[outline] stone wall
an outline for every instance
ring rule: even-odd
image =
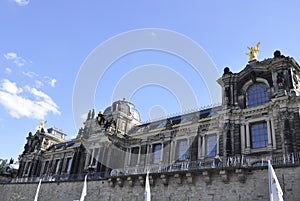
[[[152,201],[180,201],[184,200],[193,201],[254,201],[269,201],[268,186],[268,172],[265,166],[260,168],[249,168],[237,169],[233,168],[204,170],[195,172],[180,172],[167,174],[163,175],[159,174],[150,174],[151,191]],[[106,180],[88,181],[87,188],[87,195],[85,201],[103,200],[108,201],[140,201],[144,200],[144,181],[145,175],[137,175],[131,177],[127,176]],[[72,182],[43,182],[40,189],[39,201],[71,201],[80,199],[83,183],[82,181]],[[283,168],[274,168],[285,194],[285,201],[300,201],[300,193],[299,189],[300,183],[300,167],[287,167]],[[19,201],[23,200],[28,201],[34,199],[38,183],[24,183],[20,184],[0,184],[0,201]]]

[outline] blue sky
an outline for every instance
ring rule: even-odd
[[[229,66],[234,73],[240,70],[248,63],[247,46],[254,46],[259,40],[261,43],[259,60],[273,56],[274,50],[280,49],[282,53],[300,60],[299,37],[300,33],[298,12],[300,7],[299,1],[246,1],[189,1],[159,0],[104,1],[98,0],[80,1],[62,0],[0,0],[0,136],[0,158],[17,158],[22,152],[29,131],[35,132],[36,128],[43,120],[47,120],[46,128],[54,126],[65,131],[69,139],[75,136],[80,125],[75,124],[74,118],[80,119],[84,111],[74,117],[73,94],[86,63],[97,49],[102,49],[115,38],[136,30],[151,29],[170,31],[183,36],[197,44],[208,54],[199,56],[199,60],[209,57],[217,70],[205,66],[200,67],[205,71],[214,73],[207,79],[214,80],[221,75],[225,66]],[[127,89],[126,80],[137,80],[142,81],[153,77],[153,82],[130,82],[135,90],[128,99],[136,105],[144,121],[153,118],[215,103],[221,100],[210,100],[210,94],[220,94],[219,90],[209,90],[204,75],[196,71],[183,56],[145,47],[145,49],[129,52],[112,61],[110,66],[101,66],[101,62],[95,63],[94,70],[106,68],[105,73],[99,78],[92,93],[93,105],[87,104],[78,97],[75,97],[82,110],[86,111],[94,107],[96,111],[107,108],[113,99],[119,99],[122,94],[114,94],[119,89]],[[180,106],[182,91],[175,91],[180,88],[192,89],[191,96],[195,97],[196,104],[190,103],[183,108]],[[174,45],[189,53],[185,42],[179,43]],[[148,69],[162,69],[160,73],[148,72]],[[154,30],[153,37],[161,40],[162,38]],[[110,51],[104,51],[103,58],[109,57]],[[132,40],[127,40],[128,46],[138,42]],[[89,77],[85,77],[84,82],[89,83]],[[89,90],[83,85],[81,91]]]

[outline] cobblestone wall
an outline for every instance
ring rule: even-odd
[[[150,174],[151,191],[152,201],[180,201],[184,200],[193,201],[254,201],[268,201],[268,173],[266,168],[236,169],[230,168],[225,170],[217,169],[212,169],[207,171],[189,172],[191,173],[182,172],[162,175],[158,174]],[[87,195],[85,201],[103,200],[112,201],[140,201],[144,200],[144,182],[145,174],[140,176],[124,177],[115,178],[108,180],[88,181],[87,188],[88,186]],[[80,199],[83,182],[45,182],[41,185],[39,197],[39,201],[71,201]],[[285,201],[300,201],[300,193],[299,189],[300,183],[300,167],[288,167],[284,168],[274,168],[285,194]],[[32,183],[28,184],[0,184],[0,201],[19,201],[23,200],[27,201],[34,200],[38,183]]]

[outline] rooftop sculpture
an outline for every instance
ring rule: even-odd
[[[249,47],[247,48],[251,51],[248,53],[246,54],[249,55],[249,62],[257,60],[257,58],[259,51],[260,42],[258,42],[255,47]]]

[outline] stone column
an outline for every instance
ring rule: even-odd
[[[243,154],[245,150],[245,126],[243,125],[240,126],[241,141],[241,150]]]
[[[175,140],[174,143],[174,145],[172,149],[173,157],[172,155],[173,159],[172,157],[172,163],[174,163],[177,159],[177,140]]]
[[[107,153],[106,157],[107,163],[105,164],[109,164],[105,166],[107,166],[111,165],[111,157],[113,148],[111,146],[107,146],[106,149],[107,149]]]
[[[267,120],[267,127],[268,141],[268,148],[272,148],[272,142],[271,129],[270,120]]]
[[[137,161],[137,165],[140,165],[140,161],[141,153],[141,146],[139,146],[139,149]]]
[[[189,143],[194,141],[189,138],[187,138],[187,144],[186,151],[186,155],[189,161],[191,161],[191,152],[192,144]]]
[[[124,159],[126,160],[124,161],[128,161],[126,162],[125,163],[126,166],[130,166],[132,152],[132,148],[128,148],[127,151],[128,154],[125,155],[126,156],[127,155],[128,156],[127,159],[128,160]]]
[[[205,156],[206,151],[205,150],[206,146],[205,145],[205,136],[200,137],[202,138],[202,155],[201,153],[202,157],[203,159]]]
[[[246,126],[246,147],[245,152],[248,152],[249,154],[251,146],[250,141],[250,132],[249,123],[247,123]]]
[[[165,144],[161,143],[161,148],[160,152],[161,150],[160,163],[164,162],[163,161],[163,155],[164,145]]]
[[[196,158],[200,159],[201,157],[202,151],[201,148],[202,150],[201,142],[202,144],[202,140],[200,139],[202,139],[200,135],[198,137],[198,157]]]
[[[146,165],[150,164],[151,157],[152,153],[151,152],[153,145],[151,144],[152,145],[148,145],[147,148],[146,163]]]
[[[171,164],[172,162],[172,152],[173,148],[172,150],[173,142],[171,139],[168,144],[169,147],[167,148],[169,149],[168,154],[168,158],[166,162],[167,164]]]
[[[274,120],[272,120],[274,119],[270,120],[272,133],[272,137],[273,149],[277,148],[276,147],[276,136],[274,124]]]

